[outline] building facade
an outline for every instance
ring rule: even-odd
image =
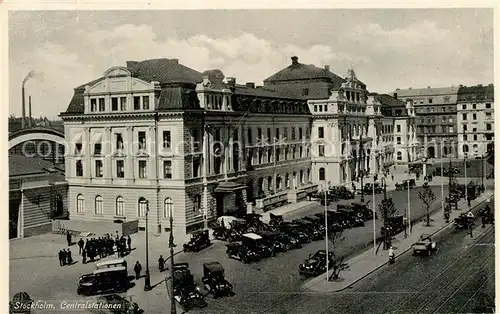
[[[348,78],[341,78],[327,69],[302,65],[295,56],[291,66],[277,73],[258,87],[253,83],[237,84],[235,78],[225,77],[221,70],[209,70],[202,73],[181,65],[176,59],[157,59],[141,61],[129,61],[125,67],[111,67],[99,78],[76,88],[66,112],[61,113],[69,149],[65,159],[69,210],[72,219],[91,221],[139,220],[139,226],[144,227],[147,212],[150,225],[155,225],[158,233],[169,229],[169,215],[173,214],[175,230],[185,232],[207,225],[208,221],[223,215],[238,215],[254,209],[258,212],[287,203],[305,199],[308,193],[317,191],[323,183],[328,181],[330,185],[349,184],[354,176],[380,168],[409,145],[405,136],[409,131],[401,131],[401,143],[395,155],[394,136],[395,121],[400,120],[411,125],[405,113],[412,112],[411,106],[399,103],[395,106],[404,111],[402,117],[384,116],[381,111],[384,101],[378,96],[368,96],[366,85],[357,79],[353,70]],[[326,157],[326,139],[339,151]],[[399,162],[406,163],[412,156],[402,151]],[[385,148],[374,157],[374,165],[368,156],[381,147]]]
[[[436,158],[443,156],[447,156],[457,157],[457,96],[459,87],[434,88],[428,87],[427,88],[415,89],[411,88],[407,89],[397,89],[393,93],[394,97],[405,102],[411,101],[415,109],[416,117],[416,133],[418,141],[420,144],[419,153],[419,157]]]
[[[494,139],[494,87],[492,83],[487,86],[478,85],[469,87],[465,86],[461,86],[458,91],[457,108],[457,121],[459,158],[480,158],[485,155],[487,151],[493,147]]]

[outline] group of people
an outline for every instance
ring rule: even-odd
[[[68,248],[67,250],[63,249],[59,251],[58,256],[60,264],[60,266],[71,265],[73,262],[72,253],[70,249]]]

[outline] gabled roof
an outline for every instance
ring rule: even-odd
[[[299,63],[297,57],[292,57],[292,64],[264,80],[265,83],[278,82],[299,80],[316,79],[323,79],[331,81],[334,85],[334,88],[341,85],[346,80],[332,72],[324,68],[320,68],[313,65],[308,65]]]
[[[414,88],[408,89],[398,89],[392,93],[396,93],[399,97],[430,96],[443,95],[448,95],[457,94],[460,87],[456,87],[452,86],[453,87],[449,87],[431,88],[432,87],[413,89]]]
[[[64,169],[62,165],[55,167],[51,161],[44,160],[40,158],[32,157],[28,157],[21,155],[8,155],[9,167],[9,177],[23,176],[30,175],[54,174],[59,175],[60,179],[64,180]]]

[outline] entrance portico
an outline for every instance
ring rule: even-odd
[[[218,217],[228,215],[238,216],[242,214],[246,213],[246,194],[247,186],[234,182],[222,182],[217,186],[215,190],[216,208],[216,216]]]

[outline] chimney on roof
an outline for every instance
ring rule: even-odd
[[[179,63],[179,59],[173,58],[175,59],[171,59],[169,60],[175,63]]]
[[[31,98],[31,94],[29,97],[29,105],[28,116],[29,114],[28,123],[28,127],[31,127],[32,125],[32,111]]]
[[[427,86],[428,89],[432,88],[430,87],[432,86]]]
[[[126,61],[126,67],[128,68],[132,68],[136,66],[139,62],[137,61]]]
[[[396,88],[396,91],[399,91],[400,89],[401,88]]]
[[[246,85],[247,88],[250,88],[255,89],[255,83],[253,82],[247,82]]]
[[[232,92],[234,92],[236,83],[236,79],[233,77],[226,77],[227,84],[229,88]]]
[[[393,98],[397,99],[398,98],[398,94],[397,93],[393,93]]]
[[[324,68],[326,71],[330,71],[330,66],[329,65],[325,65]]]
[[[460,88],[464,87],[461,83],[459,86]]]
[[[292,64],[293,65],[297,65],[298,63],[298,58],[297,56],[293,56],[292,58],[291,56]]]
[[[409,87],[409,90],[412,90],[412,87]]]

